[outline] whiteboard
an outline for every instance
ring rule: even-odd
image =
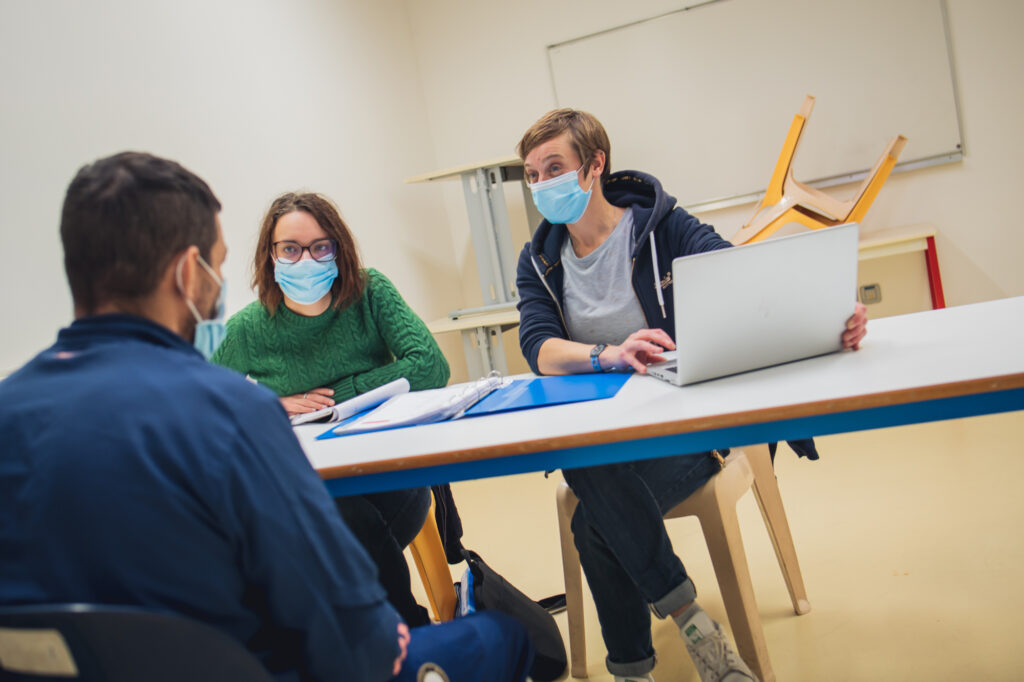
[[[890,139],[901,133],[909,139],[896,170],[961,159],[961,136],[942,0],[718,0],[548,47],[557,104],[591,112],[601,120],[610,135],[612,170],[635,169],[654,174],[681,205],[697,210],[755,201],[766,188],[790,124],[807,94],[816,96],[815,107],[802,136],[793,165],[795,178],[822,186],[859,179],[874,164]]]

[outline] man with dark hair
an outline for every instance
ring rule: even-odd
[[[214,244],[218,241],[217,214],[222,206],[205,182],[178,164],[146,154],[124,152],[96,162],[81,169],[68,188],[62,212],[61,235],[65,256],[65,265],[77,316],[96,314],[99,306],[120,305],[149,296],[157,287],[159,277],[173,257],[192,245],[197,247],[202,258],[209,262]]]
[[[429,659],[457,674],[472,671],[474,679],[523,679],[533,653],[523,628],[512,620],[488,613],[410,632],[386,599],[372,563],[340,518],[325,487],[307,461],[274,394],[204,360],[222,337],[225,247],[217,215],[221,206],[205,182],[178,164],[146,154],[122,153],[83,167],[68,188],[60,227],[76,320],[58,334],[57,341],[0,385],[0,605],[76,602],[143,606],[182,614],[216,626],[247,646],[279,680],[416,680],[418,666]]]

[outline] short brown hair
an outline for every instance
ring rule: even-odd
[[[140,152],[122,152],[82,167],[68,187],[62,210],[60,231],[64,252],[65,269],[75,306],[89,315],[105,304],[138,300],[153,293],[172,258],[191,245],[197,246],[203,258],[209,260],[210,251],[218,236],[216,215],[222,207],[206,183],[176,162]]]
[[[297,211],[302,211],[313,217],[330,238],[337,242],[337,257],[338,275],[331,287],[333,299],[332,308],[342,309],[357,301],[362,295],[365,285],[365,277],[354,237],[332,202],[321,194],[288,192],[280,196],[273,201],[262,222],[254,260],[252,284],[261,303],[273,315],[284,298],[282,292],[274,277],[274,262],[272,256],[273,235],[278,220],[285,215]]]
[[[584,167],[588,167],[593,160],[596,150],[602,150],[605,155],[605,163],[601,178],[603,186],[611,173],[610,150],[610,143],[607,133],[598,119],[590,113],[569,108],[561,108],[546,113],[525,132],[516,149],[519,156],[524,161],[529,153],[538,146],[568,131],[570,144],[581,160]]]

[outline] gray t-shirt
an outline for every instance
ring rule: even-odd
[[[563,243],[561,255],[564,272],[564,312],[569,333],[574,341],[591,344],[605,343],[620,344],[632,333],[647,326],[638,300],[631,284],[631,260],[633,221],[632,210],[628,207],[610,236],[593,252],[582,258],[576,256],[569,237]]]

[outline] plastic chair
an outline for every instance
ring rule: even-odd
[[[665,519],[698,516],[706,540],[738,652],[762,682],[775,680],[756,603],[736,513],[736,503],[752,486],[766,525],[796,613],[805,614],[810,610],[796,553],[766,444],[734,450],[726,460],[723,469],[689,497],[666,514]],[[563,482],[556,492],[567,608],[571,675],[576,678],[587,678],[585,632],[583,616],[581,568],[571,529],[571,519],[578,501],[569,486]]]
[[[222,682],[226,680],[245,680],[249,682],[274,682],[272,677],[257,658],[234,639],[211,626],[179,616],[140,608],[81,604],[0,607],[0,678],[21,681],[64,680],[73,679],[82,682],[179,682]]]
[[[765,194],[750,220],[733,235],[732,243],[741,244],[759,241],[768,237],[786,224],[796,222],[813,229],[860,221],[864,216],[891,172],[907,142],[902,134],[891,140],[868,175],[852,198],[841,201],[794,179],[792,165],[802,132],[813,108],[815,97],[807,95],[800,110],[794,117]]]
[[[457,597],[434,514],[435,503],[432,497],[429,513],[423,527],[410,544],[409,548],[426,592],[435,620],[441,622],[453,620],[457,603]]]

